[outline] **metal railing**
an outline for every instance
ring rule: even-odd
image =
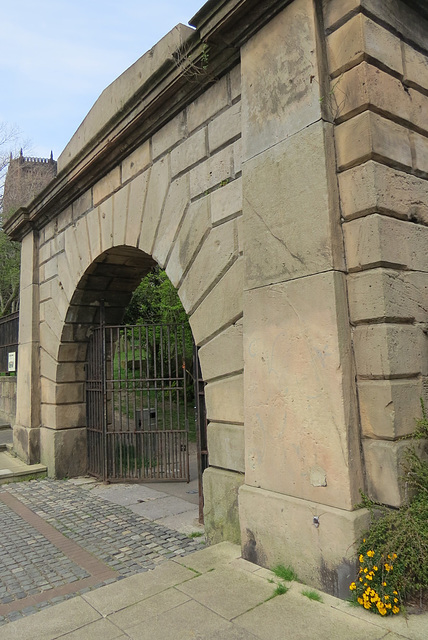
[[[19,317],[19,312],[16,312],[7,316],[0,318],[0,374],[16,375],[18,360],[18,339]]]

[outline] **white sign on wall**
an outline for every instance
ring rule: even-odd
[[[8,355],[8,372],[15,372],[16,370],[16,352],[9,352]]]

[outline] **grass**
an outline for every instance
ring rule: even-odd
[[[199,531],[195,531],[188,534],[189,539],[190,538],[198,538],[203,536],[204,534],[204,533]]]
[[[322,598],[320,594],[314,590],[306,589],[301,592],[302,594],[311,600],[313,600],[319,602],[323,602]]]
[[[297,574],[295,572],[291,567],[287,567],[283,565],[278,565],[272,569],[272,570],[276,577],[287,582],[296,581],[298,580]]]

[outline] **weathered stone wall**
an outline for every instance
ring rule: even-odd
[[[395,506],[402,504],[403,492],[400,483],[400,455],[406,445],[399,439],[411,432],[420,413],[419,397],[428,397],[428,342],[426,332],[428,313],[428,22],[399,0],[386,3],[373,0],[345,2],[333,0],[325,3],[328,55],[331,90],[328,100],[335,122],[336,156],[348,275],[347,281],[358,384],[358,391],[368,492],[376,500]]]
[[[12,425],[15,423],[16,411],[16,376],[0,376],[0,421],[3,423],[7,423]]]
[[[105,302],[107,323],[119,322],[138,280],[156,263],[165,269],[189,314],[207,387],[209,468],[204,473],[205,519],[209,541],[241,540],[244,556],[265,566],[290,563],[304,581],[345,596],[354,571],[353,545],[368,521],[366,510],[355,509],[361,488],[385,503],[397,506],[402,498],[399,483],[400,437],[409,433],[419,412],[419,397],[426,392],[427,344],[428,122],[428,29],[422,18],[400,0],[271,0],[260,14],[253,2],[227,1],[228,11],[209,2],[195,18],[198,32],[179,26],[105,90],[59,159],[59,175],[50,190],[7,224],[23,242],[17,420],[14,429],[14,448],[24,459],[46,463],[52,476],[73,475],[86,472],[85,360],[88,336],[99,320],[100,300]],[[205,53],[209,42],[208,76],[195,78],[192,60]],[[185,40],[191,58],[173,56]]]

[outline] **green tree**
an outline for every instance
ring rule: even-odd
[[[20,243],[12,242],[2,229],[3,209],[3,197],[4,183],[12,147],[14,150],[19,140],[19,132],[16,127],[11,126],[4,122],[0,122],[0,316],[4,316],[17,310],[18,306],[19,298],[20,260]]]
[[[20,264],[20,244],[16,242],[11,241],[1,228],[0,230],[0,317],[1,317],[18,310],[19,296]]]

